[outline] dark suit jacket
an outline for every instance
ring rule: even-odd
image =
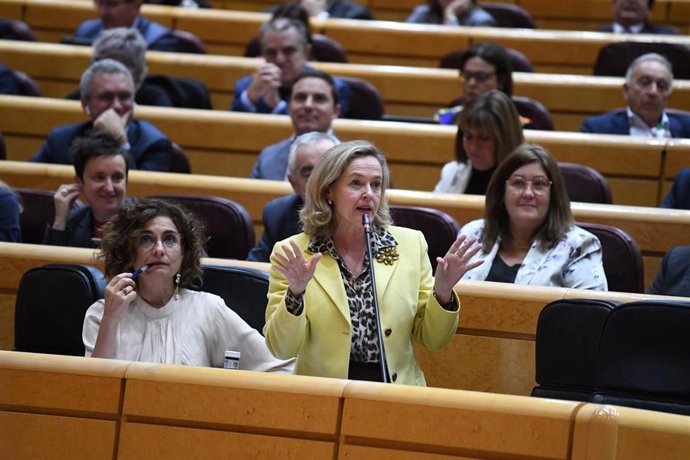
[[[232,111],[249,112],[249,108],[243,104],[240,96],[249,86],[252,80],[252,76],[247,76],[236,81],[234,91],[234,97],[231,109]],[[341,118],[347,118],[349,107],[349,102],[350,92],[346,83],[341,78],[333,77],[339,93],[339,103],[341,107]],[[272,113],[272,109],[262,100],[259,100],[256,105],[257,113]],[[289,88],[280,88],[281,99],[288,101]],[[277,114],[287,114],[287,106]],[[304,70],[311,70],[312,68],[308,66]]]
[[[678,173],[675,178],[672,188],[663,200],[660,206],[663,208],[690,209],[690,168],[683,168]]]
[[[678,296],[686,297],[690,296],[690,246],[678,246],[667,252],[663,260],[662,264],[652,285],[648,292],[650,294]]]
[[[144,38],[147,44],[149,50],[166,51],[175,51],[176,39],[172,34],[170,29],[162,25],[149,20],[142,16],[138,16],[134,25]],[[82,22],[77,29],[74,35],[75,38],[85,43],[94,41],[103,30],[103,25],[101,19],[95,19]]]
[[[639,33],[642,34],[651,34],[672,35],[676,35],[680,32],[675,28],[670,26],[660,25],[654,25],[647,23],[643,27]],[[600,27],[595,31],[601,32],[613,33],[613,23],[610,23]]]
[[[289,151],[293,138],[291,137],[271,145],[263,149],[260,153],[252,169],[251,178],[283,181],[286,177]]]
[[[92,242],[92,233],[93,217],[90,206],[83,206],[72,210],[69,214],[66,225],[66,229],[61,231],[52,229],[51,224],[47,224],[42,244],[62,246],[91,248],[99,246]],[[130,204],[136,201],[134,197],[127,197],[124,204]]]
[[[599,115],[588,117],[583,123],[580,130],[582,132],[587,132],[605,134],[612,134],[629,135],[630,131],[630,125],[626,109],[614,111]],[[690,116],[668,113],[667,114],[669,118],[671,135],[675,138],[690,138]]]
[[[20,216],[19,203],[17,197],[10,188],[0,187],[0,241],[7,242],[21,242]]]
[[[160,130],[150,123],[142,120],[132,120],[127,127],[128,140],[131,148],[130,154],[134,161],[134,169],[161,171],[171,171],[172,144]],[[43,145],[30,161],[46,163],[73,164],[69,151],[72,141],[75,137],[84,135],[93,127],[91,122],[62,125],[52,130]]]
[[[263,214],[264,231],[258,243],[249,253],[247,259],[251,261],[269,262],[271,253],[275,244],[291,236],[301,232],[301,226],[298,214],[303,205],[302,199],[298,195],[294,194],[275,199],[268,202],[264,207]]]

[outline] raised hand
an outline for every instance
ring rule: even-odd
[[[247,95],[251,102],[255,104],[262,100],[268,105],[273,108],[280,102],[280,96],[278,90],[282,83],[281,78],[282,73],[279,67],[272,63],[264,63],[257,68],[253,75],[252,81],[247,89]]]
[[[131,110],[121,115],[112,108],[110,108],[102,113],[94,120],[93,125],[95,130],[107,132],[112,135],[114,139],[122,145],[128,142],[126,131],[126,127],[130,119],[132,114]]]
[[[290,241],[290,245],[285,244],[281,246],[282,254],[279,250],[274,253],[279,264],[273,263],[274,268],[285,276],[288,281],[288,285],[290,290],[293,295],[300,295],[306,290],[306,286],[313,276],[317,264],[322,257],[321,253],[314,254],[308,262],[304,257],[303,253],[295,241]]]
[[[450,22],[455,21],[457,17],[461,16],[467,12],[471,4],[470,0],[450,0],[444,8],[444,15],[446,22]]]
[[[127,311],[129,305],[137,298],[136,285],[135,281],[131,277],[131,273],[121,273],[112,278],[106,287],[104,297],[105,301],[103,321],[112,321],[117,324],[123,318]]]
[[[475,268],[483,263],[485,259],[479,259],[470,263],[473,256],[481,249],[481,245],[477,243],[477,238],[473,237],[467,240],[465,235],[461,235],[452,245],[444,257],[437,257],[437,267],[435,277],[435,285],[434,289],[437,297],[440,303],[446,303],[450,301],[452,289],[463,276],[467,272]]]
[[[71,184],[64,184],[60,185],[54,195],[55,215],[54,221],[52,227],[55,230],[65,230],[69,213],[82,190],[80,184],[76,183]]]

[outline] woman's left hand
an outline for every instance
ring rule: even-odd
[[[483,263],[485,259],[479,259],[473,262],[469,262],[476,253],[481,249],[481,245],[477,243],[477,238],[473,237],[467,240],[465,235],[461,235],[452,245],[444,257],[437,257],[437,267],[435,277],[435,282],[434,291],[440,303],[443,304],[450,302],[452,289],[463,276],[467,272],[475,268]]]

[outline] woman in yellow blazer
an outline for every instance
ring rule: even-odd
[[[439,349],[451,340],[457,328],[460,304],[452,289],[465,272],[481,264],[481,260],[467,263],[480,247],[472,240],[458,239],[443,258],[438,258],[436,278],[432,277],[426,242],[420,232],[390,225],[390,217],[384,195],[390,178],[385,158],[376,147],[364,140],[342,143],[328,151],[314,169],[308,182],[306,202],[300,214],[304,232],[276,244],[271,257],[269,296],[264,333],[268,347],[276,357],[297,357],[296,374],[381,381],[380,365],[381,359],[373,300],[373,283],[366,254],[366,242],[361,216],[368,214],[372,221],[372,251],[374,255],[374,270],[388,374],[392,383],[426,385],[414,354],[412,339],[430,349]]]

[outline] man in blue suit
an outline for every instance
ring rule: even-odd
[[[45,142],[31,160],[35,162],[65,164],[72,164],[73,160],[70,156],[70,146],[75,138],[84,136],[93,131],[105,131],[118,141],[124,151],[132,156],[135,169],[170,171],[172,166],[173,148],[169,139],[155,126],[145,121],[132,119],[134,95],[135,89],[131,74],[125,65],[111,59],[104,59],[95,62],[83,73],[80,84],[81,104],[85,113],[89,118],[88,122],[63,125],[52,130]]]
[[[268,262],[275,243],[296,234],[302,231],[299,219],[299,212],[303,205],[306,192],[307,181],[315,165],[330,148],[341,142],[331,134],[314,131],[298,136],[291,145],[288,162],[288,179],[295,193],[271,201],[266,204],[263,211],[263,217],[264,231],[258,243],[249,253],[247,259],[254,261]]]
[[[148,50],[165,51],[175,51],[176,39],[169,28],[149,20],[139,14],[143,0],[95,0],[95,1],[101,19],[88,20],[81,23],[74,34],[74,38],[80,42],[87,43],[92,43],[104,29],[109,29],[119,27],[135,28],[141,33],[148,45]]]
[[[292,86],[289,98],[289,112],[294,130],[293,136],[267,147],[261,151],[252,169],[251,178],[275,180],[285,180],[288,172],[288,155],[294,138],[302,134],[313,131],[332,133],[331,126],[333,120],[340,115],[340,106],[338,102],[338,90],[332,77],[324,72],[316,70],[308,70],[297,76]]]
[[[614,22],[603,26],[596,30],[602,32],[646,34],[679,34],[678,30],[670,26],[651,24],[649,20],[655,1],[656,0],[613,0],[612,9],[613,7]]]
[[[690,116],[678,113],[670,113],[666,111],[666,106],[672,91],[673,80],[672,67],[669,61],[664,57],[655,53],[647,53],[634,60],[627,70],[623,87],[623,95],[628,104],[627,108],[623,110],[618,110],[587,118],[581,128],[582,132],[629,135],[640,137],[677,138],[690,138]]]
[[[649,294],[679,296],[686,297],[690,296],[690,246],[679,246],[673,248],[667,252],[663,259],[662,264],[652,285],[648,292]]]
[[[290,18],[280,17],[263,24],[260,34],[261,53],[265,60],[251,76],[243,77],[235,83],[234,93],[235,97],[230,108],[234,111],[261,113],[286,114],[290,88],[297,76],[305,70],[313,70],[306,64],[311,54],[311,46],[308,42],[308,33],[303,23]],[[346,117],[349,105],[349,90],[345,82],[340,79],[334,79],[339,95],[339,101],[342,116]]]

